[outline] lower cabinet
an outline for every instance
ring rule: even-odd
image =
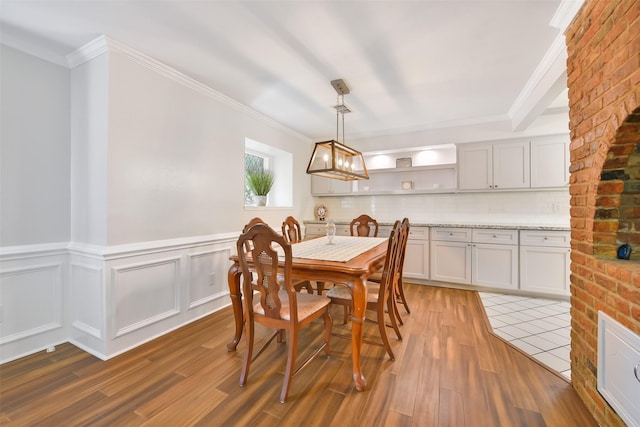
[[[508,289],[518,289],[518,265],[518,230],[490,229],[474,229],[472,233],[472,284],[489,287]]]
[[[518,289],[518,230],[486,229],[433,228],[431,236],[431,280],[475,285],[495,288]]]
[[[471,284],[471,229],[453,228],[431,228],[431,235],[430,256],[431,266],[431,280],[467,284]]]
[[[527,291],[561,295],[569,295],[570,274],[570,232],[558,231],[538,231],[520,230],[520,288]]]
[[[411,227],[407,243],[403,268],[403,278],[415,278],[429,280],[429,227]]]
[[[480,287],[524,291],[543,294],[563,296],[569,295],[570,273],[570,231],[515,230],[510,229],[427,227],[411,226],[405,256],[403,274],[405,278],[474,285]],[[325,235],[325,224],[307,224],[305,228],[305,237]],[[350,235],[348,224],[337,224],[336,235]],[[391,225],[380,226],[378,237],[388,237]]]

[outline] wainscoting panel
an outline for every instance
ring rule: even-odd
[[[0,319],[1,323],[0,336],[0,345],[16,340],[27,338],[54,329],[63,327],[62,310],[62,272],[63,264],[50,264],[34,265],[26,268],[4,271],[0,274]]]
[[[0,249],[0,363],[7,362],[54,346],[67,341],[68,332],[65,309],[65,300],[67,292],[68,269],[66,243],[49,243],[51,244],[5,247]]]
[[[50,350],[57,344],[69,342],[103,360],[111,358],[229,305],[227,271],[231,264],[229,257],[235,250],[236,232],[212,236],[200,236],[152,242],[141,242],[128,245],[104,247],[71,242],[52,244],[0,248],[0,354],[2,363],[46,349]]]
[[[172,257],[148,263],[143,263],[112,268],[112,287],[113,291],[111,311],[115,333],[113,339],[160,321],[169,317],[179,314],[180,265],[181,257]]]
[[[217,299],[228,293],[227,274],[231,252],[228,248],[222,248],[188,255],[188,261],[187,274],[188,280],[187,295],[188,309],[192,309]]]
[[[73,327],[96,338],[100,339],[104,338],[104,282],[103,278],[104,270],[105,269],[91,265],[71,262],[71,321]]]

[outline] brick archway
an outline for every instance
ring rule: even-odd
[[[572,384],[600,425],[621,426],[625,424],[599,393],[597,387],[598,345],[598,311],[603,311],[634,332],[640,335],[640,148],[640,13],[640,0],[620,0],[610,1],[586,0],[566,33],[568,56],[567,64],[570,110],[571,148],[571,227],[572,231],[571,278],[572,347],[571,354]],[[616,260],[615,255],[618,244],[628,242],[637,248],[630,261]]]

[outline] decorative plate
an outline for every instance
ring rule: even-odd
[[[315,217],[319,220],[322,221],[327,217],[328,213],[328,212],[327,208],[323,205],[317,205],[314,210]]]

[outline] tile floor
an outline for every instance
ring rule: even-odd
[[[495,293],[479,292],[480,296],[494,333],[498,335],[553,369],[570,379],[571,374],[570,369],[570,305],[568,301],[499,294]]]

